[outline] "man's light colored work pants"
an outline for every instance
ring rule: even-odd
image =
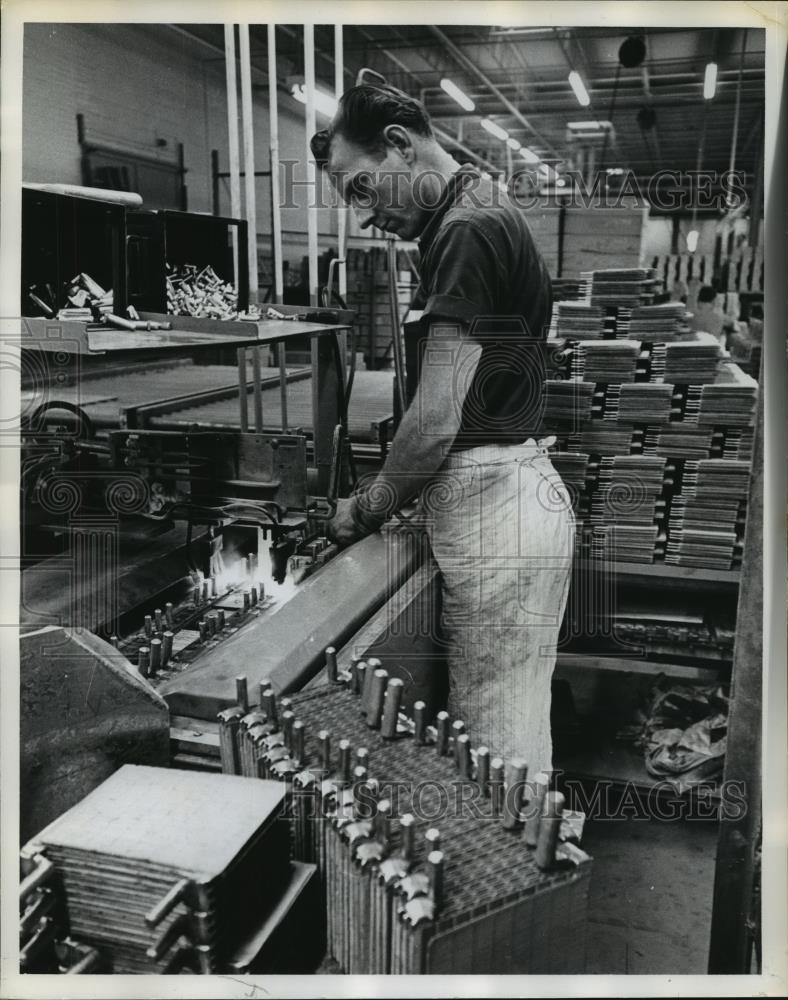
[[[434,482],[423,491],[422,500],[431,547],[442,576],[443,634],[449,645],[449,710],[452,720],[463,719],[473,746],[488,745],[492,755],[508,760],[517,755],[527,763],[529,776],[552,769],[552,745],[550,725],[551,683],[556,657],[556,644],[566,604],[574,546],[575,524],[569,497],[547,454],[549,440],[518,445],[481,446],[448,457]]]

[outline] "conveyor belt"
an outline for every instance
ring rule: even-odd
[[[207,391],[232,384],[237,378],[237,368],[227,365],[199,365],[184,361],[165,363],[127,372],[84,377],[78,385],[46,390],[35,390],[36,397],[68,401],[80,405],[98,428],[118,428],[121,408],[159,402],[193,392]],[[377,440],[376,424],[391,416],[393,407],[393,372],[356,371],[349,410],[349,432],[352,440],[368,442]],[[224,399],[180,409],[150,418],[149,427],[160,429],[181,429],[196,422],[224,428],[239,428],[239,406],[238,393]],[[291,427],[300,427],[311,432],[312,381],[308,378],[288,384],[288,421]],[[282,426],[279,389],[277,385],[263,390],[264,426],[274,428]],[[276,376],[278,369],[264,369],[262,377]],[[248,411],[253,414],[253,393],[249,390]],[[249,364],[248,373],[251,381],[252,369]]]

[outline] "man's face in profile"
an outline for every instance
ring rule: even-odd
[[[406,155],[397,147],[386,145],[378,151],[370,151],[338,134],[332,138],[328,164],[328,173],[332,184],[346,203],[354,209],[362,229],[373,226],[406,240],[414,239],[422,232],[428,217],[428,207],[419,203],[417,173]]]

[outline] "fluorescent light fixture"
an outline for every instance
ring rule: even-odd
[[[506,141],[509,137],[508,132],[496,123],[488,118],[481,118],[481,126],[492,135],[502,141]]]
[[[598,130],[604,130],[612,128],[612,123],[609,121],[590,120],[567,122],[567,127],[571,130],[575,131]]]
[[[709,100],[714,98],[716,92],[717,70],[717,63],[711,62],[706,65],[705,72],[703,94],[704,99]]]
[[[527,147],[521,147],[519,151],[521,157],[530,163],[538,163],[540,159],[538,155],[533,152],[532,150]]]
[[[335,115],[338,108],[338,103],[335,98],[321,91],[316,89],[314,95],[315,109],[325,116],[331,118]],[[306,104],[306,90],[304,84],[293,84],[291,88],[291,94],[295,99],[301,103]]]
[[[518,151],[521,147],[520,142],[515,138],[510,136],[507,140],[507,144],[514,152]]]
[[[687,249],[690,253],[694,253],[697,247],[699,236],[699,231],[692,229],[687,235],[686,239]]]
[[[471,112],[475,110],[475,105],[473,101],[449,79],[443,78],[440,82],[441,88],[459,105],[465,110]]]
[[[568,74],[568,80],[580,105],[586,108],[590,103],[590,98],[583,81],[579,74],[573,70]]]
[[[607,168],[606,173],[609,175],[618,176],[623,175],[624,171],[623,168],[617,167],[613,168]]]

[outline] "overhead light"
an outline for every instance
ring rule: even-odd
[[[471,112],[475,110],[475,104],[466,94],[449,79],[443,78],[440,82],[441,88],[458,104],[465,110]]]
[[[699,236],[699,231],[692,229],[687,235],[686,239],[687,249],[690,253],[694,253],[697,247]]]
[[[502,141],[506,141],[509,137],[508,132],[496,123],[488,118],[481,118],[481,126],[492,135]]]
[[[579,74],[574,70],[569,73],[568,78],[570,84],[580,105],[584,107],[590,105],[590,98],[583,81]]]
[[[590,120],[585,121],[576,121],[567,123],[567,127],[571,130],[575,131],[598,130],[604,130],[612,128],[612,124],[610,121]]]
[[[717,64],[713,62],[706,64],[704,82],[703,97],[707,100],[714,98],[716,92],[717,70]]]
[[[510,136],[507,140],[507,144],[512,150],[516,151],[520,150],[521,146],[520,142],[515,138]]]
[[[556,181],[556,186],[562,188],[566,186],[566,180],[562,177],[558,177]]]
[[[519,151],[521,157],[530,163],[538,163],[540,159],[538,155],[533,152],[532,150],[527,147],[521,147]]]
[[[336,114],[338,107],[338,103],[335,98],[317,89],[314,92],[314,102],[316,110],[325,116],[331,118]],[[291,88],[291,94],[295,99],[301,103],[306,104],[306,90],[304,84],[293,84]]]
[[[606,173],[609,175],[618,176],[623,175],[624,171],[623,168],[617,167],[613,168],[607,168]]]

